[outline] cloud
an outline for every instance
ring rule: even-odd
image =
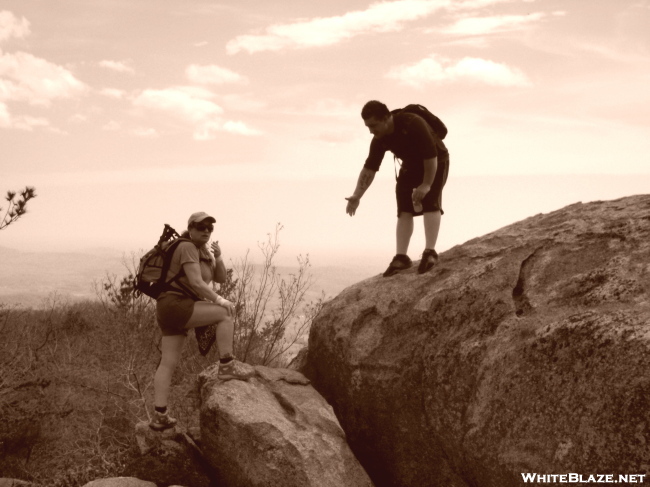
[[[526,15],[507,15],[484,17],[472,17],[460,19],[453,24],[440,30],[443,33],[455,35],[482,35],[506,31],[521,30],[530,24],[538,21],[546,17],[546,14],[539,12]]]
[[[6,104],[2,102],[0,102],[0,127],[10,127],[11,125],[11,116],[9,112],[8,108]]]
[[[136,137],[151,138],[157,138],[159,135],[157,131],[155,129],[151,128],[146,128],[140,127],[138,128],[137,128],[132,131],[133,135],[138,136]]]
[[[111,60],[103,60],[98,63],[100,67],[101,67],[118,72],[123,73],[134,74],[135,72],[133,68],[129,66],[126,62],[115,61]]]
[[[215,119],[223,113],[223,109],[218,105],[209,99],[214,97],[210,91],[199,88],[185,87],[174,87],[160,90],[150,89],[144,90],[134,101],[134,105],[169,112],[174,114],[179,117],[194,123],[200,123]]]
[[[236,121],[228,121],[223,124],[223,130],[230,133],[234,134],[250,136],[261,135],[262,132],[252,128],[248,127],[245,123]]]
[[[449,11],[477,10],[488,7],[496,5],[502,3],[513,3],[518,0],[454,0],[448,5]],[[528,1],[531,3],[535,0],[523,0],[524,2]]]
[[[359,35],[375,32],[387,32],[401,30],[406,22],[423,18],[440,9],[451,5],[451,0],[396,0],[398,1],[374,3],[364,11],[352,11],[339,16],[302,20],[286,24],[278,24],[267,27],[263,35],[241,35],[228,42],[226,49],[228,54],[235,54],[243,50],[253,53],[263,51],[275,51],[287,48],[295,49],[333,45]]]
[[[122,90],[111,88],[105,88],[99,91],[99,93],[104,96],[111,97],[109,98],[121,99],[125,96],[125,92]]]
[[[35,128],[40,127],[50,127],[50,123],[47,119],[40,117],[23,116],[13,117],[5,103],[0,102],[0,128],[6,128],[17,129],[27,131],[31,131]]]
[[[475,82],[504,87],[519,86],[529,86],[531,83],[524,73],[519,70],[500,63],[480,58],[466,57],[454,63],[434,55],[413,64],[394,67],[387,73],[386,77],[397,80],[402,84],[420,88],[429,83]]]
[[[82,114],[78,113],[68,118],[69,122],[74,123],[83,123],[88,121],[88,117]]]
[[[102,130],[109,131],[117,131],[121,129],[121,125],[118,122],[114,121],[110,121],[102,127]]]
[[[244,84],[248,83],[248,79],[244,76],[225,68],[214,65],[205,65],[203,66],[194,64],[187,67],[185,73],[188,80],[194,83],[201,84],[216,84],[239,83]]]
[[[69,98],[84,93],[88,87],[80,81],[68,70],[45,60],[23,52],[18,52],[11,54],[0,53],[0,100],[25,101],[33,105],[42,105],[49,106],[52,100],[58,98]]]
[[[12,12],[6,11],[0,11],[0,42],[13,37],[18,38],[24,38],[30,34],[30,30],[29,28],[30,24],[24,17],[20,19],[14,16]]]
[[[86,86],[81,82],[69,71],[62,67],[24,52],[5,53],[0,50],[0,128],[10,128],[28,131],[32,131],[36,128],[47,128],[52,131],[61,132],[51,127],[50,123],[46,118],[23,115],[16,116],[11,113],[8,103],[15,102],[25,102],[33,105],[50,106],[52,100],[59,98],[69,98],[81,94],[87,90]],[[8,11],[0,11],[0,42],[12,38],[24,38],[30,34],[30,24],[24,17],[19,19],[12,13]]]
[[[37,127],[50,127],[50,122],[46,119],[42,117],[20,116],[14,119],[13,123],[13,127],[21,130],[30,131]]]
[[[243,135],[257,135],[261,132],[249,128],[241,122],[225,121],[222,117],[224,109],[213,101],[214,95],[208,90],[197,87],[174,87],[160,90],[148,89],[143,91],[133,102],[135,106],[166,112],[194,126],[194,140],[210,140],[215,138],[216,132],[223,131]]]
[[[248,94],[227,94],[223,95],[219,95],[219,100],[224,107],[241,112],[258,112],[267,107],[267,103],[251,96]]]

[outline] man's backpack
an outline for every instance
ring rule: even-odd
[[[443,122],[436,116],[430,112],[427,108],[422,105],[416,104],[410,104],[401,109],[392,110],[391,114],[402,113],[411,113],[420,116],[431,128],[436,136],[440,139],[444,139],[448,131]]]
[[[191,242],[190,239],[182,237],[169,225],[165,224],[164,230],[157,244],[140,259],[138,268],[134,284],[134,292],[144,294],[155,299],[163,292],[171,289],[178,290],[171,287],[172,283],[176,282],[185,293],[194,298],[196,296],[194,292],[186,286],[182,286],[178,279],[184,274],[182,271],[168,281],[167,278],[173,254],[178,245],[183,242]]]

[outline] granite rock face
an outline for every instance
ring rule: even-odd
[[[246,382],[237,380],[223,381],[217,379],[218,364],[201,372],[199,379],[201,394],[201,441],[203,454],[215,471],[217,483],[231,487],[265,486],[302,487],[372,487],[371,481],[349,448],[344,434],[331,408],[303,375],[294,370],[256,366],[256,376]]]
[[[83,487],[156,487],[155,483],[140,480],[136,478],[130,477],[118,477],[114,478],[99,479],[92,481],[84,485]]]
[[[505,487],[522,485],[522,473],[642,474],[650,471],[650,195],[641,195],[608,202],[578,203],[548,214],[540,214],[450,249],[440,256],[440,264],[430,272],[419,276],[413,268],[389,278],[375,277],[349,287],[327,305],[311,327],[306,364],[302,368],[317,389],[333,407],[353,450],[377,486],[466,486]]]

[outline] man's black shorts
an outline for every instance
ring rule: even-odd
[[[437,169],[431,189],[422,200],[423,211],[416,213],[413,208],[412,197],[413,189],[417,187],[422,183],[423,173],[419,171],[408,171],[403,164],[396,185],[397,217],[402,212],[412,213],[414,216],[421,215],[425,212],[430,212],[439,211],[444,214],[442,207],[442,191],[447,179],[449,168],[449,153],[438,154],[437,163]]]

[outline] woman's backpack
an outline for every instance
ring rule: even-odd
[[[157,244],[140,259],[138,268],[134,284],[134,291],[140,294],[144,294],[155,299],[163,292],[172,289],[179,290],[171,287],[172,283],[176,282],[181,289],[192,298],[198,299],[193,291],[181,284],[178,280],[184,273],[182,270],[175,276],[168,280],[167,279],[173,253],[180,243],[185,242],[191,242],[190,239],[182,237],[169,225],[165,224],[164,230]]]

